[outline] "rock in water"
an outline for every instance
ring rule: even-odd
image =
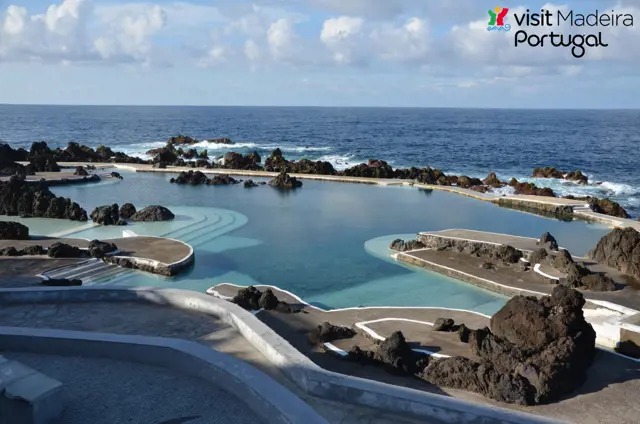
[[[395,239],[389,246],[390,249],[402,252],[425,248],[425,245],[420,242],[421,241],[415,240],[405,241],[401,239]]]
[[[475,330],[469,333],[469,343],[472,353],[479,358],[478,362],[462,357],[447,358],[432,361],[422,374],[422,378],[433,384],[477,392],[498,401],[528,405],[547,403],[556,400],[580,387],[584,381],[595,351],[595,332],[583,315],[584,298],[581,293],[563,286],[556,286],[551,296],[541,298],[517,296],[508,301],[506,305],[491,318],[491,329]]]
[[[346,327],[333,325],[328,322],[325,322],[321,325],[319,325],[314,329],[308,333],[308,339],[310,344],[318,345],[332,341],[351,338],[355,336],[356,332],[350,328]]]
[[[91,257],[96,258],[102,258],[110,253],[116,252],[118,249],[116,245],[112,243],[103,242],[98,240],[92,240],[89,245],[89,253]]]
[[[138,222],[145,222],[166,221],[174,219],[175,215],[168,209],[162,206],[155,205],[149,206],[139,211],[132,215],[131,220]]]
[[[302,182],[297,180],[295,177],[290,177],[286,172],[282,172],[272,180],[269,183],[271,186],[282,189],[291,189],[298,188],[302,186]]]
[[[245,188],[249,188],[258,187],[258,184],[257,184],[251,179],[244,181],[244,186]]]
[[[112,225],[116,225],[120,218],[119,213],[119,206],[115,204],[110,205],[100,206],[94,209],[90,216],[93,222],[98,224],[107,226]]]
[[[489,173],[487,177],[483,180],[483,183],[488,186],[495,188],[499,188],[507,184],[499,180],[496,174],[492,172],[493,173]]]
[[[22,224],[15,222],[0,221],[0,240],[29,240],[29,228]]]
[[[87,253],[75,246],[72,246],[65,243],[57,242],[50,246],[47,252],[47,256],[54,258],[82,258],[87,256]]]
[[[588,253],[589,258],[607,266],[617,269],[624,273],[640,279],[640,233],[634,229],[629,228],[616,228],[600,239],[595,248]]]
[[[89,174],[86,169],[82,166],[78,166],[75,168],[74,175],[79,176],[89,176]]]
[[[120,218],[125,219],[129,219],[136,213],[136,209],[134,205],[130,203],[124,203],[120,208],[119,212]]]

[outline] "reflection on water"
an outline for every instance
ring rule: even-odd
[[[607,231],[604,227],[578,222],[567,223],[500,208],[492,204],[454,194],[436,191],[429,193],[409,187],[386,187],[305,180],[303,188],[287,193],[267,186],[245,189],[241,186],[180,186],[168,183],[169,175],[141,173],[127,176],[118,185],[94,186],[92,190],[71,186],[55,188],[56,194],[72,198],[88,210],[101,204],[132,202],[139,208],[153,203],[171,207],[181,218],[169,223],[136,224],[128,228],[141,234],[166,235],[192,244],[196,250],[196,266],[187,274],[170,280],[139,274],[125,284],[171,286],[199,290],[224,282],[239,284],[271,284],[292,291],[310,301],[333,308],[360,305],[432,306],[465,307],[484,312],[493,312],[505,301],[502,297],[438,275],[398,264],[385,257],[387,244],[398,234],[412,235],[418,232],[451,228],[464,228],[536,237],[549,230],[561,244],[576,254],[584,254]],[[122,227],[97,227],[76,235],[89,238],[121,233]]]

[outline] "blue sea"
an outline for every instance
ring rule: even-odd
[[[506,209],[451,193],[421,190],[411,187],[386,187],[305,180],[302,189],[284,193],[268,186],[245,190],[242,186],[181,186],[169,183],[170,174],[122,172],[124,180],[53,188],[56,194],[72,198],[89,211],[98,205],[132,202],[139,208],[153,203],[167,206],[178,216],[169,223],[138,223],[125,227],[141,235],[167,236],[185,241],[196,249],[196,265],[187,274],[167,279],[129,270],[124,275],[89,278],[87,284],[124,284],[138,286],[169,286],[201,291],[220,283],[276,285],[294,292],[320,307],[333,308],[360,306],[434,306],[469,309],[492,315],[506,302],[504,297],[434,273],[397,263],[390,258],[389,243],[395,238],[414,238],[417,232],[458,227],[536,237],[549,230],[573,254],[585,254],[609,229],[580,221],[564,222]],[[587,188],[552,180],[536,180],[564,193],[609,195],[622,202],[632,213],[638,211],[640,156],[634,151],[640,140],[640,111],[556,111],[328,108],[136,107],[0,106],[0,137],[14,146],[28,147],[32,141],[47,140],[53,148],[74,141],[93,146],[104,145],[143,157],[147,149],[163,145],[171,135],[186,134],[203,140],[228,137],[237,143],[230,149],[243,152],[256,150],[263,155],[280,146],[287,157],[329,160],[339,169],[374,157],[386,160],[394,166],[433,166],[452,173],[482,176],[493,170],[502,178],[526,178],[536,166],[555,166],[565,170],[582,169],[594,183]],[[122,236],[122,227],[80,227],[71,221],[24,219],[34,235],[62,234],[90,239]],[[218,155],[230,148],[203,141],[197,147]]]
[[[385,160],[395,167],[432,166],[451,173],[482,177],[492,170],[505,180],[514,177],[533,181],[542,186],[550,186],[560,194],[595,195],[619,200],[635,217],[640,211],[640,110],[532,110],[373,108],[256,107],[135,107],[103,106],[26,106],[0,105],[0,139],[15,146],[29,147],[33,141],[46,140],[53,146],[65,146],[69,140],[96,147],[103,144],[128,153],[143,156],[147,150],[164,145],[170,136],[184,134],[203,140],[228,137],[237,143],[230,149],[241,152],[256,151],[267,156],[275,147],[280,147],[287,157],[327,160],[340,169],[374,158]],[[527,179],[534,167],[553,166],[566,171],[581,169],[595,185],[584,187],[559,181]],[[230,147],[202,142],[197,149],[207,149],[210,154],[224,154]]]

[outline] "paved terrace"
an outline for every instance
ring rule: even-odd
[[[61,381],[68,392],[69,407],[65,412],[65,424],[93,422],[97,424],[118,424],[122,423],[161,424],[161,419],[201,416],[187,423],[201,424],[258,423],[247,410],[239,411],[237,407],[240,402],[219,389],[176,373],[150,366],[109,360],[51,356],[6,352],[5,356],[16,359]],[[300,397],[333,424],[416,424],[425,423],[363,407],[318,399],[301,393],[281,372],[232,327],[211,316],[199,312],[149,304],[125,302],[88,302],[84,303],[64,303],[3,305],[0,309],[0,326],[58,329],[132,335],[156,336],[192,340],[210,348],[232,355],[258,368]],[[182,421],[168,421],[162,424],[177,424]]]
[[[278,298],[304,309],[302,313],[286,314],[270,311],[261,311],[256,316],[314,362],[323,368],[337,372],[428,392],[462,399],[584,424],[609,423],[614,424],[635,423],[640,407],[634,394],[640,389],[640,363],[603,351],[597,352],[597,357],[588,374],[588,379],[579,391],[556,403],[530,407],[502,404],[473,393],[452,389],[436,387],[418,379],[394,376],[377,367],[356,365],[322,349],[310,345],[306,338],[309,331],[324,321],[357,329],[358,333],[354,338],[331,342],[336,348],[348,351],[354,344],[366,349],[375,349],[375,339],[386,338],[394,331],[401,330],[414,349],[427,350],[441,355],[473,357],[467,344],[460,342],[455,333],[434,332],[431,325],[438,317],[449,317],[474,329],[489,325],[489,317],[467,311],[457,311],[438,308],[352,308],[326,311],[307,304],[300,299],[285,291],[271,287]],[[221,284],[212,288],[207,292],[226,299],[236,294],[240,287],[228,284]],[[269,286],[255,286],[263,291]]]

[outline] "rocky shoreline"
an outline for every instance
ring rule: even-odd
[[[367,162],[339,171],[330,162],[301,159],[297,161],[287,160],[280,149],[275,149],[264,161],[256,151],[246,154],[230,152],[219,158],[210,158],[206,150],[198,152],[193,146],[201,141],[188,136],[181,135],[170,138],[165,146],[146,152],[152,159],[147,160],[116,152],[104,145],[95,149],[72,142],[64,149],[50,149],[45,142],[34,142],[29,152],[23,149],[13,149],[7,145],[0,145],[2,160],[0,164],[0,173],[11,175],[22,175],[37,169],[54,170],[58,168],[57,162],[77,162],[149,164],[161,169],[170,166],[182,166],[194,168],[248,170],[305,174],[342,176],[377,179],[393,179],[412,180],[416,183],[435,185],[460,187],[483,193],[510,186],[516,194],[552,197],[558,197],[551,188],[541,188],[532,183],[519,181],[513,178],[508,182],[499,180],[494,172],[490,172],[484,180],[463,175],[448,175],[440,170],[431,168],[399,168],[395,169],[383,160],[371,159]],[[629,218],[627,211],[618,203],[609,199],[601,199],[593,197],[575,198],[568,196],[569,199],[585,201],[594,212],[622,218]],[[588,178],[580,171],[563,172],[554,168],[536,168],[531,175],[536,178],[556,178],[580,185],[588,184]],[[574,218],[568,210],[541,211],[547,215],[566,220]],[[233,146],[233,142],[227,138],[216,139],[209,142]],[[179,184],[193,184],[193,178],[184,176],[184,183],[178,178],[173,180]],[[526,206],[531,212],[538,213],[536,205]],[[203,184],[218,185],[216,181],[209,183],[198,175]],[[16,162],[29,160],[30,164],[24,167]],[[519,209],[518,205],[506,205]]]

